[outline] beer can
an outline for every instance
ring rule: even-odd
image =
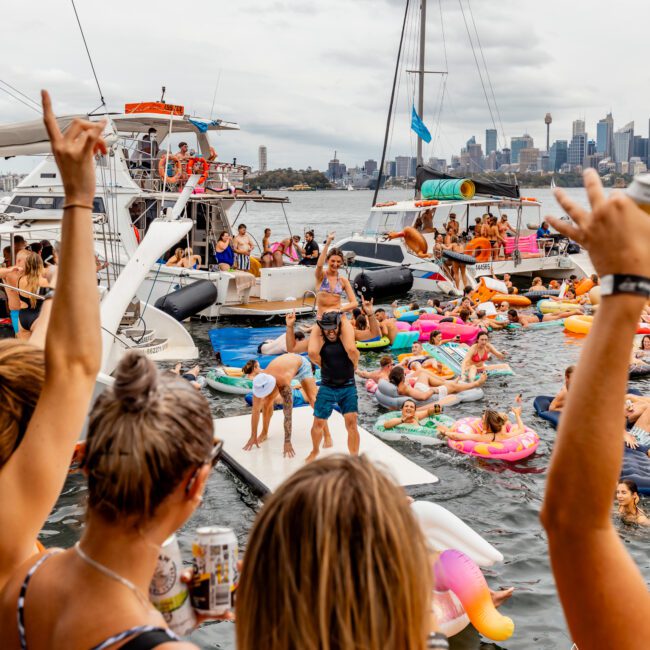
[[[175,534],[173,534],[162,545],[154,575],[149,588],[150,600],[162,614],[166,622],[172,631],[179,635],[189,634],[197,625],[197,620],[189,598],[189,591],[186,584],[181,581],[182,562],[179,545]]]
[[[640,208],[649,213],[650,213],[650,173],[643,174],[640,174],[634,177],[632,182],[628,187],[626,191],[627,195],[635,201]]]
[[[192,597],[192,604],[197,611],[203,614],[215,616],[223,615],[234,607],[234,598],[238,580],[237,562],[238,558],[238,542],[233,530],[229,528],[216,526],[198,527],[192,548],[193,562],[195,571],[193,580]]]

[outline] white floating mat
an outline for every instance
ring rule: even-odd
[[[260,494],[273,491],[287,478],[305,464],[305,460],[312,448],[310,431],[313,421],[313,410],[309,406],[293,409],[292,444],[296,454],[293,458],[283,458],[283,411],[274,411],[269,428],[269,438],[258,447],[245,452],[243,448],[250,436],[251,414],[214,420],[215,435],[224,441],[224,461]],[[398,484],[406,487],[431,485],[440,481],[436,476],[411,461],[364,429],[359,426],[360,442],[360,452],[388,470]],[[333,441],[333,447],[321,450],[319,458],[336,453],[348,453],[346,429],[343,416],[334,410],[328,422]],[[259,429],[261,432],[261,415]]]

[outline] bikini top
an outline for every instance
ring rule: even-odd
[[[482,357],[478,352],[476,352],[472,355],[471,360],[475,363],[477,363],[483,361],[487,361],[489,358],[489,352],[486,351]]]
[[[329,283],[328,276],[325,274],[321,283],[319,290],[320,291],[333,294],[338,295],[342,297],[345,293],[345,291],[341,279],[337,275],[337,280],[336,285],[332,288]]]
[[[150,650],[164,643],[181,641],[170,629],[148,625],[141,625],[130,628],[119,633],[112,635],[102,642],[93,646],[90,650],[104,650],[115,644],[133,636],[127,643],[121,646],[121,650]],[[42,564],[59,551],[55,550],[43,555],[29,570],[21,586],[17,606],[17,619],[19,638],[21,650],[27,650],[27,646],[25,630],[24,609],[27,588],[32,577]]]

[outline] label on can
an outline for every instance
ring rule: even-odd
[[[626,191],[627,195],[635,201],[639,206],[643,210],[650,213],[650,174],[645,173],[635,176]]]
[[[166,540],[161,548],[155,572],[149,587],[150,600],[163,616],[170,629],[179,635],[186,635],[196,627],[197,619],[190,602],[188,587],[180,579],[182,564],[180,550],[176,536],[172,536]]]
[[[197,529],[197,535],[192,547],[193,561],[195,570],[192,593],[192,604],[197,611],[210,615],[221,615],[234,608],[234,594],[238,581],[237,563],[238,559],[238,544],[234,532],[228,528],[214,526]]]

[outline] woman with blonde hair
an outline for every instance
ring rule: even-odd
[[[425,538],[410,509],[404,491],[365,457],[331,456],[305,466],[288,479],[268,498],[251,531],[237,595],[237,650],[355,650],[359,649],[412,650],[447,647],[445,640],[432,635],[431,606],[432,571]]]
[[[197,649],[192,643],[181,643],[168,628],[162,615],[149,603],[148,592],[163,542],[187,520],[201,502],[208,475],[220,456],[221,442],[215,440],[209,402],[185,380],[171,373],[160,373],[153,362],[141,353],[129,352],[115,370],[115,384],[100,395],[90,415],[85,451],[82,465],[88,484],[86,523],[80,542],[68,550],[53,549],[27,561],[12,575],[0,597],[0,624],[4,649],[91,648],[113,648],[126,641],[125,647],[154,648],[175,641],[174,650]]]
[[[18,281],[18,289],[25,292],[19,292],[21,306],[19,314],[19,329],[18,338],[29,339],[32,327],[39,316],[43,301],[36,296],[45,296],[49,284],[44,275],[44,267],[42,259],[37,253],[30,252],[24,260],[23,272]]]
[[[62,226],[61,259],[56,295],[53,300],[46,300],[34,329],[49,318],[44,350],[23,341],[0,341],[0,517],[0,590],[12,572],[35,552],[37,536],[57,499],[66,479],[69,465],[87,413],[101,359],[100,320],[93,245],[92,206],[96,186],[94,160],[95,153],[106,153],[106,146],[101,136],[105,122],[91,122],[75,119],[62,135],[52,110],[49,95],[44,91],[42,95],[45,123],[65,191]]]
[[[184,250],[178,246],[175,250],[173,255],[166,261],[166,266],[180,266],[182,261],[184,257]]]

